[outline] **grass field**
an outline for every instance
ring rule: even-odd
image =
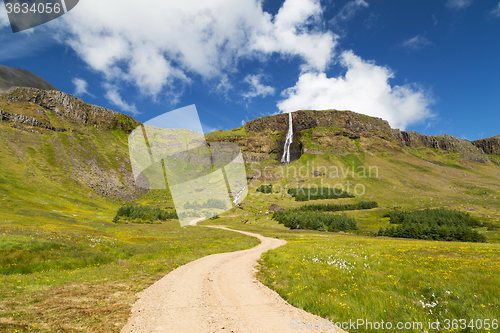
[[[356,321],[360,318],[366,322],[391,322],[395,327],[398,322],[422,322],[425,326],[429,322],[458,319],[473,320],[500,320],[500,244],[482,244],[384,239],[345,235],[305,235],[301,237],[289,238],[287,245],[267,253],[262,257],[259,278],[262,282],[276,291],[288,302],[307,311],[336,322]],[[358,330],[348,330],[354,332],[378,332],[364,326]],[[461,332],[473,332],[480,331],[493,332],[497,330],[465,330]],[[417,329],[404,332],[423,332]]]
[[[1,221],[0,226],[0,332],[50,331],[55,332],[118,332],[128,318],[131,306],[136,299],[135,294],[144,289],[170,271],[181,265],[209,254],[243,249],[258,245],[257,239],[222,230],[194,227],[181,228],[177,220],[154,225],[130,224],[114,224],[110,214],[105,221],[95,221],[73,225],[62,222],[21,223]]]

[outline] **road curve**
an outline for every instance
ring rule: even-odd
[[[265,251],[284,245],[286,241],[262,236],[257,234],[219,227],[223,229],[242,233],[259,239],[262,243],[251,249],[234,252],[210,255],[189,263],[176,269],[139,294],[139,298],[132,308],[131,316],[121,332],[126,333],[160,332],[213,333],[225,332],[238,333],[273,333],[306,331],[311,332],[345,332],[330,327],[325,329],[299,329],[298,323],[325,324],[323,319],[292,306],[279,297],[279,295],[256,280],[254,276],[257,261]]]

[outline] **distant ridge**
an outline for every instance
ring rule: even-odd
[[[36,88],[44,90],[59,90],[51,84],[40,77],[27,70],[9,67],[8,66],[0,65],[0,93],[7,91],[10,87],[15,86]]]

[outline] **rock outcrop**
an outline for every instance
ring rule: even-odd
[[[20,87],[10,87],[0,98],[10,102],[30,102],[40,106],[44,109],[52,111],[59,117],[71,123],[84,126],[89,125],[98,125],[108,129],[121,129],[128,133],[140,124],[131,117],[106,108],[85,103],[81,99],[57,90],[43,90],[34,88]]]
[[[378,132],[390,136],[392,135],[392,131],[388,122],[380,118],[372,117],[367,116],[350,111],[327,110],[323,111],[305,110],[301,110],[292,113],[292,120],[294,133],[299,132],[306,129],[310,129],[318,127],[332,127],[344,129],[356,134],[357,137],[363,133],[370,132]],[[246,123],[245,128],[246,132],[260,132],[265,130],[280,131],[287,131],[288,127],[288,114],[279,114],[279,115],[264,117],[253,120]]]
[[[483,151],[484,153],[489,154],[500,155],[500,135],[497,135],[492,137],[473,141],[472,143],[477,147]]]
[[[421,146],[430,148],[441,149],[452,152],[459,153],[462,159],[473,161],[484,162],[490,161],[482,150],[475,146],[472,142],[449,135],[429,136],[412,131],[405,131],[393,130],[394,137],[405,146],[412,147],[421,147]]]
[[[26,116],[26,115],[10,113],[0,110],[0,121],[4,121],[22,124],[30,126],[42,128],[47,129],[52,131],[65,132],[67,129],[53,127],[51,124],[47,123],[41,122],[35,118]]]

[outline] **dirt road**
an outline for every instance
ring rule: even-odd
[[[235,333],[296,332],[344,332],[333,328],[321,329],[305,329],[307,324],[326,324],[323,319],[291,306],[272,291],[256,280],[254,276],[256,262],[264,252],[285,245],[285,241],[261,236],[257,234],[242,232],[247,235],[260,238],[261,244],[251,249],[241,251],[211,255],[177,268],[140,294],[138,301],[133,305],[132,313],[122,332],[149,332],[200,333],[231,332]]]

